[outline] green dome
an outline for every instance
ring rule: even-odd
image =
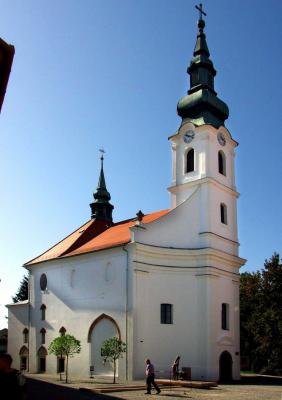
[[[178,115],[185,121],[189,121],[197,125],[210,124],[217,128],[220,126],[224,125],[224,121],[228,118],[229,114],[228,106],[221,100],[217,96],[217,94],[214,89],[214,79],[216,72],[212,62],[209,57],[210,55],[204,31],[205,23],[203,19],[198,20],[198,26],[199,30],[192,60],[186,72],[190,75],[190,88],[187,95],[180,99],[177,106]]]

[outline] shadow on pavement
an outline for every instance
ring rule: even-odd
[[[282,386],[282,377],[269,376],[261,375],[257,375],[251,376],[241,376],[241,380],[233,383],[242,385],[246,384],[247,385],[269,385]]]
[[[79,390],[71,387],[61,386],[54,383],[45,382],[41,380],[38,380],[27,377],[27,396],[29,400],[84,400],[88,399],[99,400],[116,400],[117,398],[109,395],[105,396],[105,395],[84,390]]]

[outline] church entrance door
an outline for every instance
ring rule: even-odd
[[[104,361],[101,355],[101,350],[102,344],[105,340],[115,336],[119,337],[116,325],[110,319],[106,318],[102,318],[95,326],[91,334],[91,364],[94,365],[94,376],[97,375],[113,376],[113,365],[109,361],[105,362]],[[118,368],[117,370],[117,377],[118,375]]]
[[[46,372],[46,360],[47,354],[48,354],[46,349],[42,346],[41,346],[38,351],[38,372],[41,373]]]
[[[221,382],[232,381],[232,357],[228,351],[224,351],[220,356],[219,363],[219,379]]]
[[[28,359],[28,348],[25,346],[23,346],[20,350],[19,354],[20,358],[20,370],[26,371],[28,368],[27,369]]]

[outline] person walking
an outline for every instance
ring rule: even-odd
[[[157,392],[158,395],[161,391],[158,386],[155,382],[155,373],[153,364],[150,361],[150,359],[146,359],[145,361],[146,365],[146,371],[145,369],[146,379],[147,390],[146,394],[151,394],[151,386],[153,385]]]

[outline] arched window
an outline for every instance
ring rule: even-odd
[[[22,346],[19,353],[20,359],[20,369],[26,371],[28,368],[28,348],[26,346]]]
[[[222,175],[226,176],[226,158],[224,153],[221,149],[218,153],[218,170]]]
[[[41,320],[45,320],[46,316],[46,307],[43,303],[40,308],[41,312]]]
[[[46,335],[46,331],[45,328],[43,328],[40,330],[41,338],[41,344],[45,344]]]
[[[192,148],[190,149],[189,149],[186,155],[186,173],[194,171],[194,149]]]
[[[221,203],[220,206],[220,211],[221,221],[222,223],[227,225],[227,206],[223,203]]]
[[[63,336],[65,335],[66,331],[67,330],[63,327],[61,327],[59,331],[60,335]]]
[[[46,370],[46,360],[47,354],[48,354],[46,349],[42,346],[41,346],[38,351],[37,353],[38,357],[38,372],[45,372]]]
[[[23,331],[23,343],[28,343],[28,337],[29,331],[26,327]]]

